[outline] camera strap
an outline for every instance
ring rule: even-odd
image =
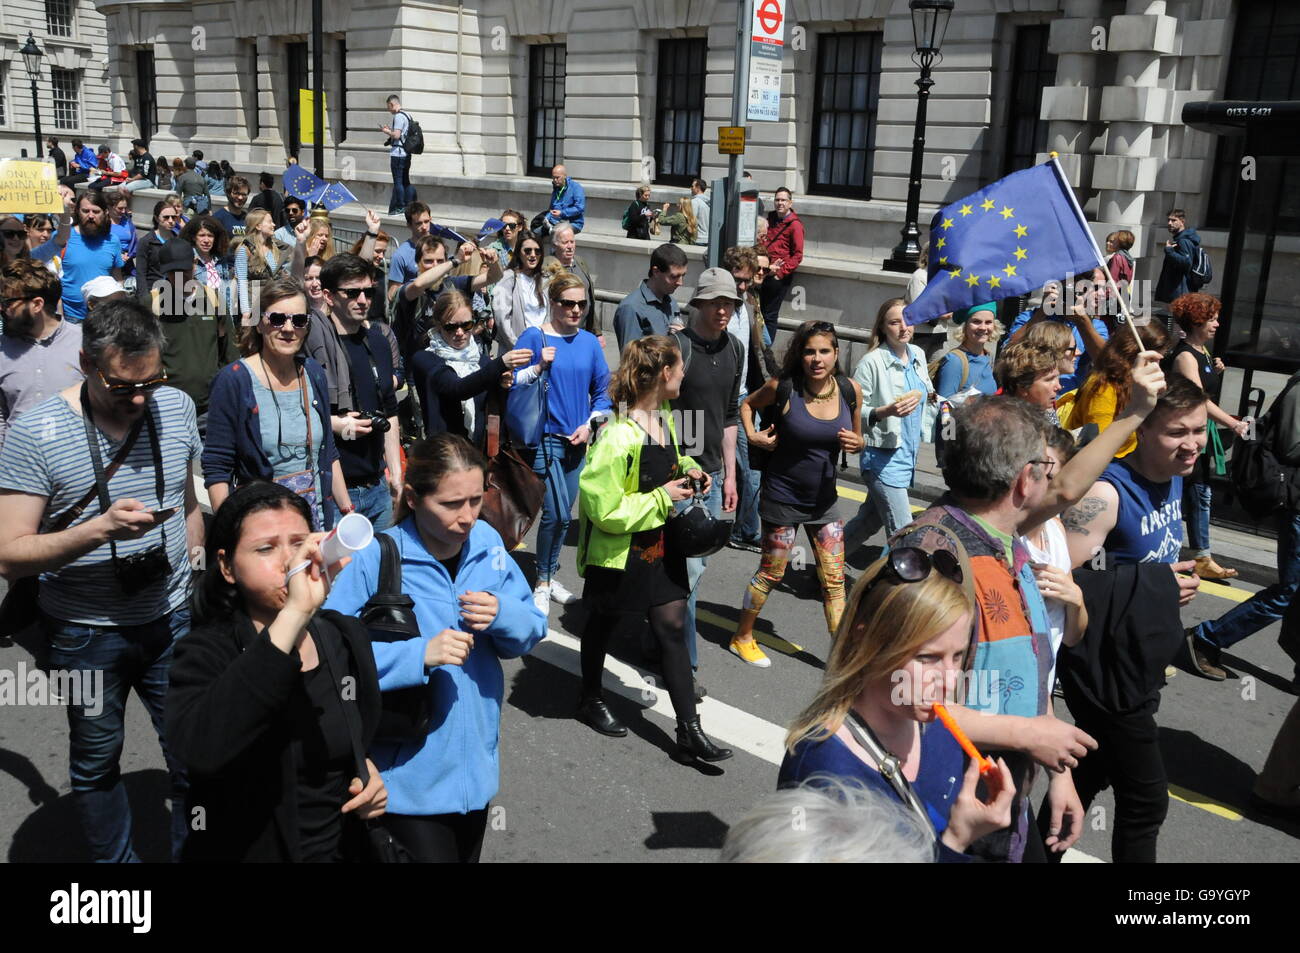
[[[83,383],[80,394],[83,423],[96,480],[96,486],[102,513],[107,513],[113,504],[107,488],[111,475],[105,473],[88,396],[88,386]],[[149,430],[154,469],[155,487],[158,507],[163,509],[163,497],[165,492],[162,457],[156,423],[147,404],[142,415],[144,424]],[[140,424],[136,423],[125,439],[133,445],[140,432]],[[118,559],[115,541],[110,538],[110,548],[114,562]],[[162,536],[162,547],[166,547],[166,526],[160,525]],[[120,452],[114,463],[124,461],[128,451]]]

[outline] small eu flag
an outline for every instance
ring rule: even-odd
[[[285,191],[294,196],[309,202],[316,202],[327,188],[328,184],[300,165],[293,165],[286,169],[282,176]]]
[[[358,200],[342,183],[335,183],[326,187],[319,200],[319,204],[328,211],[332,211],[344,205]]]
[[[447,238],[452,240],[459,244],[463,244],[469,241],[465,236],[449,227],[434,223],[430,225],[429,233],[434,236],[440,238]]]
[[[908,325],[929,321],[956,310],[1034,291],[1053,279],[1063,279],[1092,267],[1104,266],[1098,247],[1056,162],[1052,161],[1012,174],[940,210],[930,224],[929,277],[925,290],[903,311]]]

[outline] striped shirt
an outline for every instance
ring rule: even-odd
[[[194,403],[184,392],[163,386],[153,393],[148,406],[156,424],[163,464],[163,500],[157,500],[150,429],[145,425],[125,461],[108,483],[109,499],[135,498],[151,509],[178,508],[174,515],[139,539],[117,541],[118,558],[150,549],[166,539],[171,575],[128,597],[121,591],[114,571],[110,546],[106,544],[56,570],[41,574],[40,607],[49,616],[72,623],[101,626],[125,626],[149,623],[184,605],[189,597],[191,572],[184,509],[191,462],[201,455]],[[0,488],[48,498],[43,527],[76,504],[96,482],[82,418],[61,395],[55,395],[12,422],[0,454]],[[95,430],[103,465],[106,469],[122,444]],[[102,511],[97,495],[74,526],[99,516]]]

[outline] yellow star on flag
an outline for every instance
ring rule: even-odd
[[[945,256],[938,259],[938,261],[941,266],[947,264],[948,260],[946,256]]]
[[[960,207],[960,213],[963,217],[969,215],[973,213],[973,209],[971,205],[966,204]]]
[[[1014,228],[1015,235],[1022,238],[1027,235],[1027,227],[1019,224]]]
[[[954,226],[954,221],[950,218],[946,218],[942,223],[940,227],[946,230]]]
[[[966,279],[968,286],[973,287],[978,285],[980,280],[977,275],[971,274]]]
[[[981,208],[986,211],[992,210],[996,206],[992,199],[987,199],[981,204]]]
[[[1008,264],[1003,270],[1004,274],[1008,277],[1012,277],[1016,275],[1016,270],[1015,266]]]
[[[960,276],[961,272],[960,268],[956,268],[949,273],[949,278],[956,278]]]
[[[1014,213],[1014,209],[1008,207],[1004,205],[1002,209],[999,214],[1005,219],[1011,218]]]
[[[942,248],[946,243],[946,237],[941,237],[936,243],[936,248]]]
[[[990,288],[999,288],[1000,286],[1001,278],[993,274],[988,280]]]
[[[1018,260],[1022,260],[1026,257],[1027,253],[1025,249],[1018,246],[1015,251],[1015,256]]]

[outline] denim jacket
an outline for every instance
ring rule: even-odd
[[[902,437],[902,418],[894,416],[872,422],[869,416],[871,410],[894,402],[907,392],[904,364],[887,345],[872,348],[857,364],[853,376],[862,388],[862,402],[860,410],[863,422],[862,433],[867,446],[893,450],[900,446]],[[937,415],[937,404],[929,401],[927,396],[933,389],[923,351],[917,345],[908,344],[913,370],[922,379],[927,395],[922,401],[922,438],[927,439],[932,432]]]

